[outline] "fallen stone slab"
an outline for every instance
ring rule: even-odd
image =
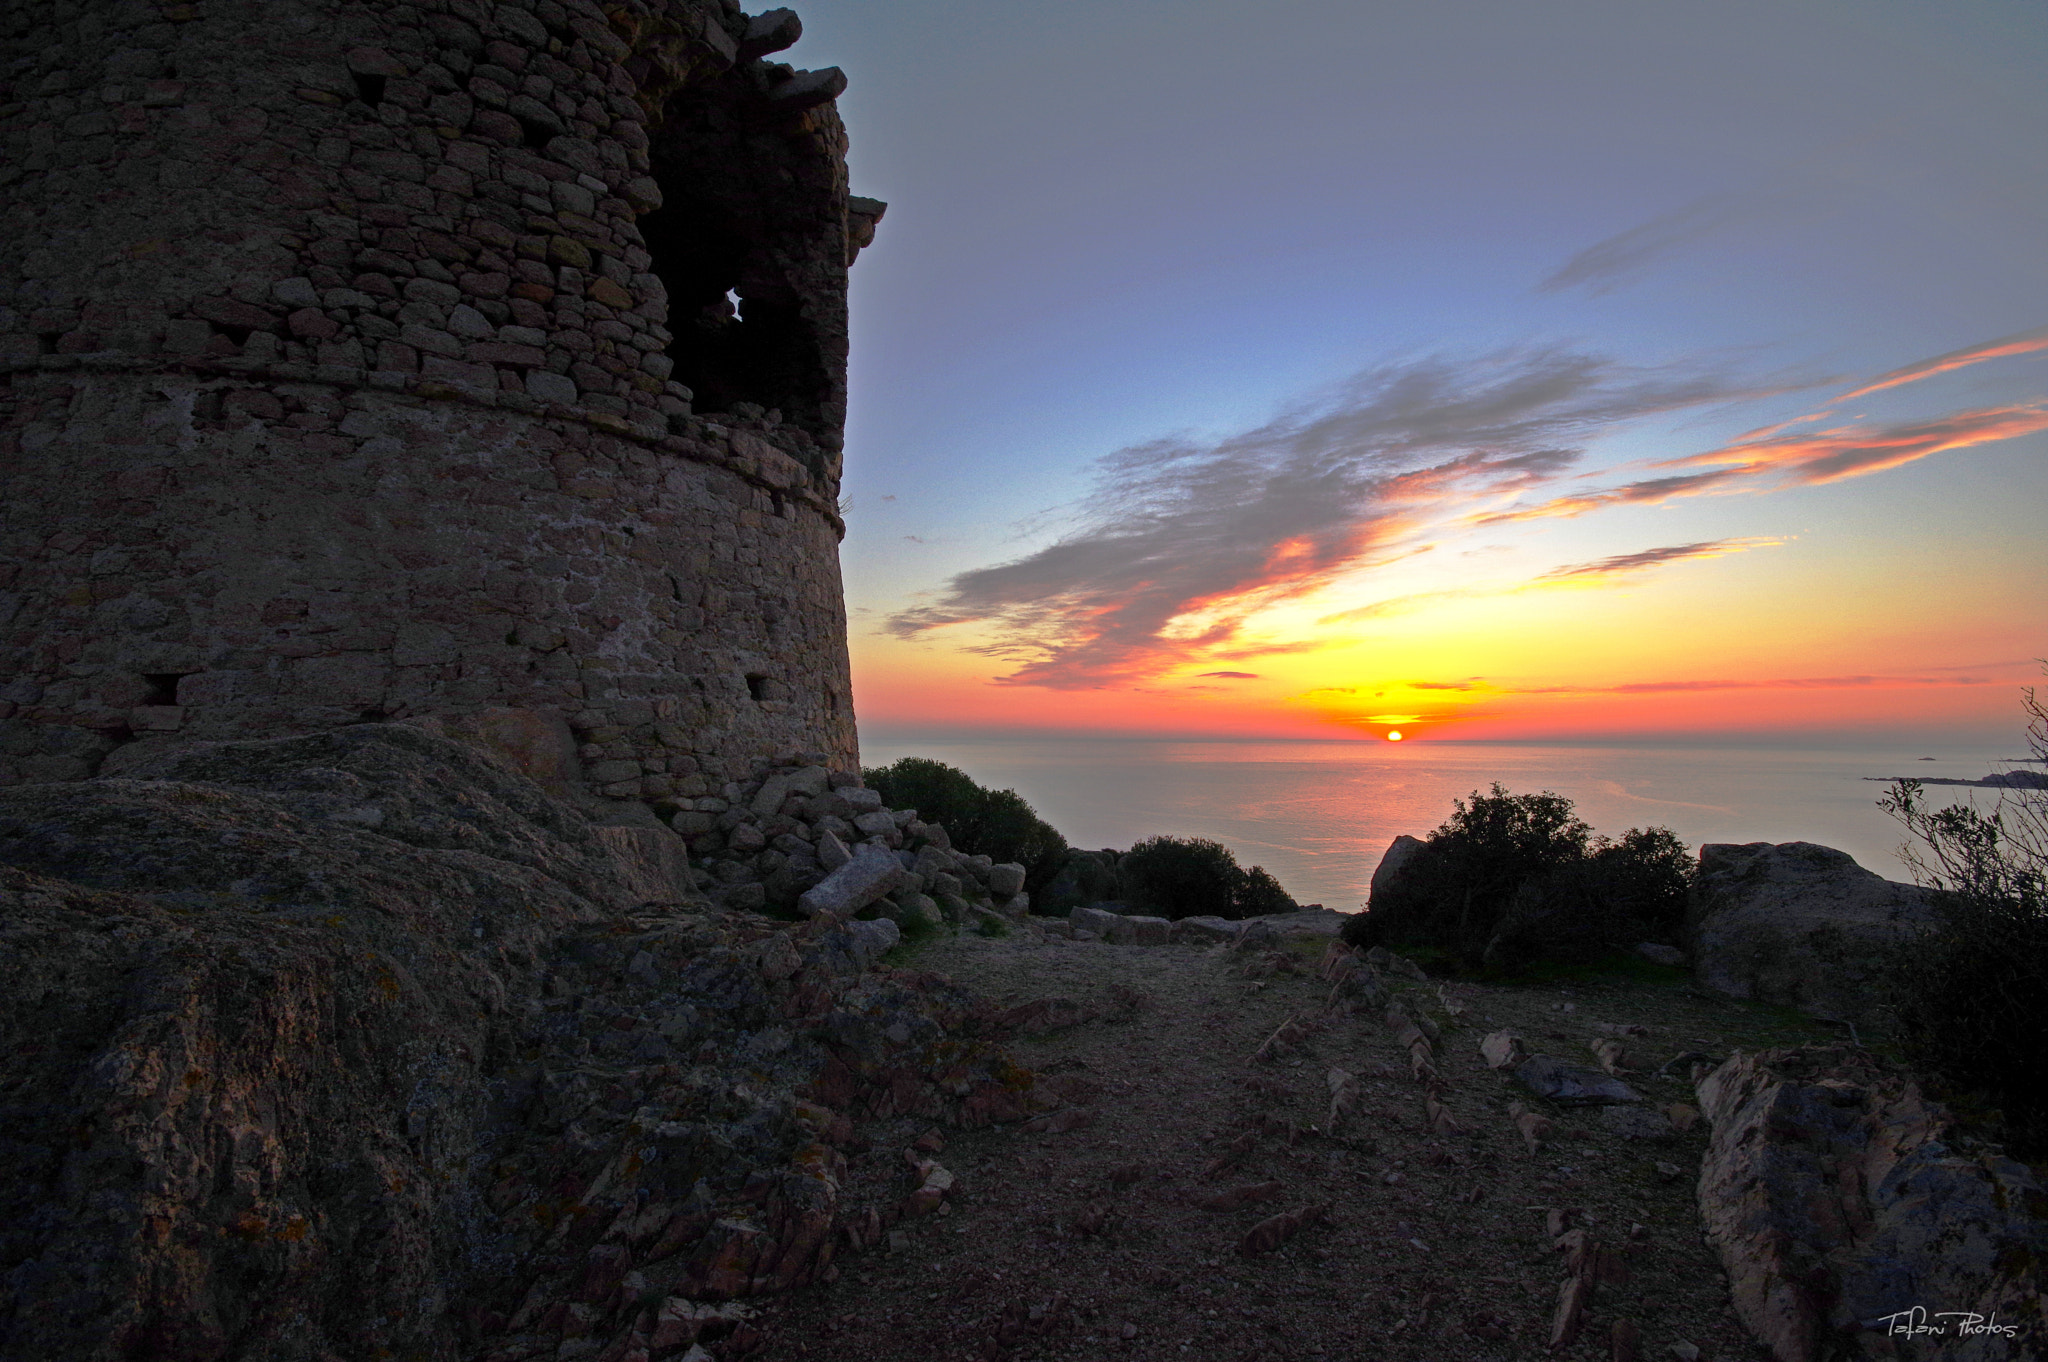
[[[1513,1076],[1534,1094],[1563,1105],[1584,1105],[1639,1102],[1642,1096],[1620,1080],[1595,1069],[1570,1064],[1551,1056],[1536,1053],[1514,1067]]]
[[[2043,1356],[2048,1323],[2040,1266],[2048,1257],[2048,1194],[2028,1167],[1958,1133],[1947,1110],[1925,1099],[1910,1076],[1883,1068],[1860,1049],[1812,1047],[1734,1055],[1701,1081],[1698,1094],[1713,1134],[1699,1174],[1698,1197],[1707,1239],[1722,1258],[1737,1315],[1778,1362],[1923,1356],[1951,1362],[2014,1362]],[[1947,1327],[1942,1336],[1894,1338],[1892,1330],[1916,1324]],[[1964,1318],[1996,1328],[1963,1329]]]
[[[799,910],[809,917],[830,916],[846,918],[886,896],[900,884],[905,873],[894,855],[885,850],[863,845],[853,857],[799,897]]]

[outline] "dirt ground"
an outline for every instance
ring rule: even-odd
[[[1533,1051],[1592,1066],[1601,1024],[1647,1028],[1626,1038],[1625,1076],[1653,1112],[1692,1102],[1690,1061],[1656,1072],[1677,1055],[1841,1039],[1822,1024],[1698,991],[1674,970],[1522,988],[1387,979],[1395,996],[1441,1028],[1435,1056],[1453,1129],[1433,1125],[1407,1053],[1376,1009],[1334,1016],[1277,1059],[1253,1056],[1283,1022],[1320,1015],[1332,988],[1316,972],[1338,917],[1298,922],[1280,957],[1302,971],[1246,978],[1247,958],[1217,946],[1122,946],[1065,940],[1026,929],[1004,940],[965,935],[923,943],[908,964],[947,975],[1005,1005],[1062,997],[1110,1016],[1015,1041],[1018,1063],[1056,1078],[1091,1123],[1062,1131],[944,1131],[936,1160],[958,1180],[942,1213],[906,1221],[865,1252],[841,1247],[838,1280],[759,1307],[769,1358],[930,1359],[1020,1358],[1458,1360],[1616,1357],[1616,1322],[1633,1324],[1638,1357],[1764,1358],[1730,1311],[1722,1271],[1701,1238],[1693,1190],[1707,1129],[1646,1135],[1604,1109],[1548,1107],[1484,1064],[1479,1039],[1507,1027]],[[844,1194],[851,1213],[898,1204],[917,1182],[904,1153],[924,1128],[896,1121],[862,1129],[872,1151],[851,1159]],[[1553,1236],[1570,1226],[1613,1252],[1575,1341],[1549,1351],[1564,1262]],[[1275,1250],[1240,1252],[1245,1235],[1269,1216],[1326,1207]],[[1533,1153],[1507,1109],[1522,1100],[1556,1123]],[[1331,1129],[1331,1069],[1357,1077],[1357,1109]],[[1271,1183],[1270,1196],[1224,1211],[1200,1205],[1222,1191]]]

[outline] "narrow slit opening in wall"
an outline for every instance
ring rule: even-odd
[[[826,435],[833,380],[816,320],[797,261],[818,214],[817,192],[796,153],[780,140],[759,136],[756,92],[734,76],[697,85],[671,101],[653,137],[652,174],[662,192],[664,206],[638,219],[652,266],[668,294],[672,380],[690,389],[696,414],[756,416],[778,410],[784,420],[814,435]]]
[[[540,150],[545,148],[550,140],[557,134],[543,123],[527,117],[521,117],[517,119],[522,129],[522,145],[530,149]]]
[[[757,673],[748,673],[745,678],[750,695],[757,703],[769,699],[769,679],[766,675]]]
[[[143,679],[150,688],[139,704],[148,707],[176,706],[176,692],[178,683],[186,673],[143,674]]]
[[[353,78],[360,98],[365,104],[374,107],[380,104],[384,97],[387,80],[386,76],[361,73],[354,73]]]

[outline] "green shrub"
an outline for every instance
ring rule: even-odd
[[[1345,941],[1363,947],[1381,944],[1438,951],[1463,968],[1515,973],[1542,961],[1582,963],[1645,938],[1671,937],[1681,926],[1693,857],[1675,835],[1665,828],[1631,829],[1618,839],[1596,838],[1568,799],[1550,791],[1515,796],[1496,782],[1489,793],[1454,802],[1454,813],[1430,837],[1411,863],[1342,929]]]
[[[987,855],[998,863],[1018,863],[1026,868],[1026,889],[1034,894],[1058,869],[1068,850],[1063,836],[1038,817],[1028,802],[1011,790],[986,790],[963,771],[932,759],[907,756],[887,766],[862,770],[864,783],[881,794],[887,808],[915,808],[923,821],[944,825],[952,846],[970,855]]]
[[[1124,900],[1141,912],[1172,919],[1194,916],[1213,916],[1234,920],[1267,913],[1292,911],[1297,905],[1263,867],[1241,868],[1230,849],[1210,839],[1160,836],[1137,843],[1116,862]]]
[[[1919,782],[1900,781],[1878,802],[1919,840],[1903,851],[1919,882],[1937,890],[1933,924],[1894,954],[1890,1000],[1906,1055],[1961,1095],[1998,1108],[2011,1152],[2026,1159],[2048,1154],[2048,981],[2048,790],[2009,786],[1991,815],[1963,805],[1928,810]],[[2048,762],[2048,715],[2031,689],[2026,692],[2029,743],[2036,758]]]

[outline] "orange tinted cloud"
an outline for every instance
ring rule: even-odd
[[[1774,487],[1819,485],[1898,467],[1934,454],[2009,439],[2048,429],[2048,404],[1967,411],[1929,420],[1872,428],[1842,427],[1810,433],[1741,441],[1713,450],[1649,464],[1653,468],[1704,467],[1706,471],[1639,480],[1601,491],[1573,494],[1474,518],[1474,524],[1485,525],[1546,518],[1569,518],[1613,506],[1656,503],[1717,491],[1765,490]]]
[[[1846,427],[1803,435],[1779,437],[1732,445],[1714,451],[1658,462],[1653,467],[1731,465],[1742,474],[1782,474],[1784,482],[1813,486],[1896,467],[1936,453],[2012,438],[2048,428],[2048,406],[2034,405],[1966,411],[1928,421],[1904,423],[1867,431]]]
[[[1986,361],[2048,351],[2048,327],[2042,327],[1957,350],[1898,368],[1880,376],[1864,386],[1842,395],[1837,401],[1847,401],[1887,389]]]

